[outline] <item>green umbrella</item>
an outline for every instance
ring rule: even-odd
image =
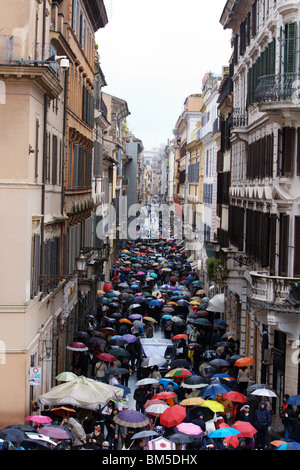
[[[203,318],[198,318],[193,322],[200,325],[204,325],[211,326],[211,322],[207,319]]]
[[[113,355],[117,357],[129,357],[131,356],[129,352],[125,349],[120,347],[112,347],[108,352],[108,353]]]

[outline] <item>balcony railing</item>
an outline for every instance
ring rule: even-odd
[[[299,93],[300,81],[300,72],[295,72],[293,73],[288,73],[273,75],[269,75],[263,76],[259,78],[259,82],[254,94],[254,98],[256,102],[271,102],[292,100],[294,97],[298,97]]]
[[[271,276],[261,273],[252,271],[250,273],[252,281],[252,286],[251,303],[261,308],[265,308],[268,310],[275,310],[296,313],[300,313],[299,309],[300,303],[297,298],[298,295],[295,289],[298,285],[299,279],[295,278],[290,278]]]
[[[232,115],[232,119],[233,127],[244,127],[248,125],[248,115],[247,111],[239,108],[234,108]]]

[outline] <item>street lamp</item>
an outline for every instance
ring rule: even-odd
[[[80,255],[76,257],[76,268],[79,273],[83,273],[86,270],[87,260],[83,253],[83,252],[81,249]]]

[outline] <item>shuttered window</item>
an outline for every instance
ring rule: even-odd
[[[290,127],[283,127],[282,152],[282,160],[283,158],[281,169],[282,167],[282,176],[292,176],[293,172],[294,151],[295,147],[295,129]]]
[[[55,185],[57,184],[57,173],[58,155],[58,142],[57,137],[58,136],[54,135],[52,137],[52,184]]]
[[[295,72],[296,64],[296,49],[297,27],[297,22],[291,22],[286,25],[285,32],[285,40],[284,69],[284,73],[291,73]]]
[[[289,215],[285,214],[281,214],[280,219],[280,233],[279,256],[279,275],[282,276],[287,276],[288,274],[288,256],[289,234],[289,222],[290,218]]]
[[[300,216],[295,216],[294,240],[294,277],[300,278]]]
[[[32,242],[32,262],[31,289],[31,298],[35,297],[39,292],[39,282],[40,260],[40,235],[36,233],[33,237]]]
[[[277,224],[277,218],[276,214],[271,214],[270,219],[270,248],[269,253],[270,259],[269,263],[270,271],[270,275],[273,276],[276,274],[276,244]]]
[[[244,237],[244,209],[238,206],[230,205],[229,208],[229,238],[231,243],[238,248],[239,251],[243,251]]]
[[[269,264],[269,252],[270,218],[269,214],[248,209],[246,211],[245,250],[248,255],[259,263],[261,267],[267,267]]]
[[[103,144],[99,142],[95,141],[94,142],[94,149],[93,151],[94,155],[93,172],[95,177],[101,177],[103,172]]]

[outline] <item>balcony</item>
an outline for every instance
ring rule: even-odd
[[[250,298],[250,303],[253,308],[263,309],[267,311],[289,314],[300,314],[300,290],[298,285],[299,279],[294,278],[270,276],[266,274],[254,271],[250,271],[250,275],[252,284],[252,292]]]
[[[261,112],[266,112],[273,121],[278,123],[281,125],[284,119],[289,119],[296,123],[291,125],[299,125],[299,108],[300,72],[291,72],[282,74],[261,76],[259,79],[258,85],[254,93],[254,99],[257,104]]]

